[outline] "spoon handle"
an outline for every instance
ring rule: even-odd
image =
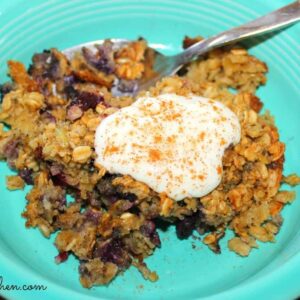
[[[178,66],[189,62],[198,56],[207,52],[213,49],[224,45],[229,43],[238,41],[245,38],[258,35],[281,28],[288,25],[300,20],[300,0],[297,1],[281,8],[268,14],[243,25],[234,28],[224,32],[212,37],[199,42],[190,47],[181,53],[175,56]]]

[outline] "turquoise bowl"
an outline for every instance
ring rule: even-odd
[[[24,226],[25,221],[20,215],[25,205],[25,191],[8,192],[5,187],[5,175],[13,173],[1,162],[0,182],[1,186],[0,207],[0,275],[2,279],[0,287],[0,294],[10,299],[59,299],[186,299],[293,299],[300,295],[300,201],[299,197],[293,204],[285,208],[283,214],[285,221],[275,244],[260,244],[259,250],[254,250],[248,258],[242,258],[227,250],[226,243],[231,234],[227,232],[227,239],[222,240],[222,255],[215,255],[199,242],[193,240],[179,241],[175,236],[173,228],[161,233],[163,245],[153,256],[147,259],[147,264],[159,274],[160,280],[154,283],[146,282],[136,270],[132,268],[116,279],[107,287],[96,287],[89,290],[82,288],[79,283],[77,270],[78,262],[72,257],[64,264],[58,265],[54,264],[54,257],[57,253],[53,243],[54,237],[49,240],[43,238],[38,230],[27,230]],[[48,1],[38,0],[0,0],[0,78],[2,82],[6,79],[6,60],[11,59],[20,60],[28,64],[33,53],[54,46],[62,49],[84,42],[106,38],[124,38],[133,39],[143,35],[152,46],[169,55],[181,50],[181,41],[185,35],[198,35],[209,36],[252,19],[279,7],[289,3],[285,0],[251,0],[219,0],[215,1],[205,0],[192,1],[168,0],[116,0],[112,1],[82,0],[67,1],[57,0]],[[275,117],[281,136],[287,147],[286,155],[285,174],[296,172],[300,173],[300,55],[300,23],[279,33],[258,38],[245,42],[251,52],[269,65],[268,84],[257,92],[265,104]],[[3,285],[21,285],[41,284],[48,287],[43,291],[28,291],[4,290]]]

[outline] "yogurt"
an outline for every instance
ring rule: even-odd
[[[241,130],[238,118],[229,108],[217,101],[193,95],[187,96],[181,96],[174,94],[163,94],[155,97],[147,96],[137,99],[131,106],[123,108],[104,119],[97,128],[95,138],[95,146],[97,157],[96,162],[104,167],[108,172],[129,175],[135,179],[144,183],[158,193],[165,193],[171,198],[178,201],[188,197],[201,197],[209,193],[219,185],[222,177],[222,158],[227,147],[232,144],[237,144],[240,140]]]

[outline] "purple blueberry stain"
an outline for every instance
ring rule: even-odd
[[[113,73],[115,69],[114,60],[113,62],[112,55],[112,49],[110,45],[111,44],[105,43],[107,44],[100,45],[96,45],[95,48],[95,52],[90,49],[85,47],[82,48],[82,53],[87,63],[88,63],[98,70],[103,72],[107,75],[109,75]]]
[[[121,239],[117,238],[113,238],[115,239],[108,240],[97,245],[94,250],[93,257],[98,257],[104,262],[111,262],[115,264],[119,267],[123,269],[126,269],[130,264],[131,260],[124,248],[124,245]]]
[[[150,239],[150,240],[155,246],[160,247],[161,243],[159,236],[156,230],[156,226],[154,222],[149,220],[148,220],[141,226],[140,230],[142,234]]]
[[[43,147],[41,146],[37,146],[37,148],[35,148],[34,153],[35,159],[39,161],[41,161],[43,158]]]
[[[28,168],[25,168],[21,170],[20,169],[18,173],[20,177],[24,180],[25,183],[29,185],[33,185],[34,181],[33,182],[33,178],[32,176],[33,172],[32,170]]]
[[[9,160],[13,160],[17,159],[19,152],[18,146],[20,142],[18,139],[12,139],[6,143],[4,147],[3,152],[4,156]]]
[[[49,78],[53,80],[59,79],[61,77],[60,70],[59,61],[53,53],[49,50],[45,50],[41,53],[36,53],[32,58],[32,63],[28,69],[28,73],[35,79],[47,79]]]
[[[84,212],[84,216],[87,221],[89,221],[94,224],[97,225],[99,224],[99,221],[102,215],[101,211],[93,209],[88,209]]]
[[[78,91],[73,88],[68,88],[66,92],[69,98],[71,98],[71,101],[68,108],[68,112],[73,106],[79,108],[83,111],[85,111],[89,109],[95,109],[98,104],[104,102],[104,98],[102,94],[100,94],[84,91]]]
[[[114,82],[113,86],[111,90],[112,94],[117,97],[120,96],[128,95],[129,96],[135,93],[138,89],[138,84],[136,80],[128,80],[120,79],[116,78]]]
[[[64,76],[63,81],[64,79],[64,84],[65,86],[69,86],[73,85],[76,81],[75,77],[72,73],[72,75]]]
[[[84,91],[80,91],[79,93],[78,91],[77,99],[79,106],[85,111],[91,108],[91,109],[95,109],[98,104],[104,101],[104,99],[102,95]]]
[[[54,175],[51,176],[52,181],[54,185],[59,186],[65,188],[63,187],[67,187],[68,183],[67,185],[67,180],[65,174],[61,173]]]
[[[188,216],[183,219],[176,224],[176,233],[178,238],[181,239],[186,239],[191,236],[192,233],[195,228],[197,219],[197,216],[195,215],[191,215],[193,216]]]

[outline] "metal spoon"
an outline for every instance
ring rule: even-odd
[[[223,32],[217,35],[198,42],[177,55],[170,56],[166,56],[154,50],[155,54],[153,64],[153,71],[150,76],[141,78],[138,82],[137,86],[133,93],[135,95],[138,91],[145,90],[152,86],[163,77],[174,74],[185,64],[206,53],[211,50],[246,38],[255,36],[278,29],[296,22],[300,20],[300,0],[283,7],[264,16],[256,19],[250,22]],[[81,47],[86,47],[92,49],[95,44],[102,44],[105,40],[99,40],[71,47],[63,51],[70,59],[74,53],[80,51]],[[112,39],[114,49],[116,49],[129,42],[128,40],[120,39]]]

